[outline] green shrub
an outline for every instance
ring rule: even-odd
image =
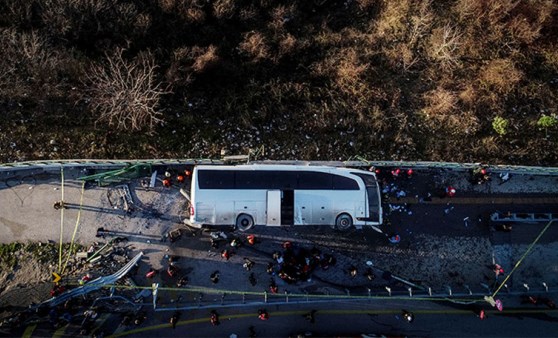
[[[537,126],[544,128],[545,130],[546,137],[548,137],[548,129],[553,127],[557,125],[558,124],[558,120],[556,116],[554,115],[550,116],[543,114],[539,119],[537,122]]]
[[[493,119],[492,126],[495,131],[501,136],[507,134],[507,129],[509,125],[509,121],[506,119],[499,116],[498,116]]]
[[[557,125],[558,123],[558,121],[556,117],[543,114],[539,119],[537,122],[537,126],[545,128],[545,129],[553,127]]]

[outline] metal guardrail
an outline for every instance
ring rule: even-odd
[[[175,303],[159,306],[154,310],[157,312],[197,310],[204,309],[216,309],[260,306],[265,307],[284,305],[300,305],[341,302],[370,302],[377,301],[381,302],[398,301],[434,301],[439,302],[443,301],[452,303],[461,304],[484,303],[484,298],[487,294],[486,292],[443,294],[433,294],[431,297],[429,294],[419,293],[411,295],[402,292],[397,295],[375,295],[324,297],[321,298],[289,295],[267,299],[263,297],[259,299],[250,299],[227,302],[223,302],[218,300],[192,304],[192,302]],[[498,298],[517,298],[521,296],[537,294],[552,295],[556,294],[558,291],[550,291],[539,290],[529,293],[524,291],[508,292]]]
[[[491,214],[491,221],[498,222],[529,222],[533,223],[554,221],[558,220],[558,214],[554,213],[497,213],[499,212]]]
[[[97,159],[68,159],[66,160],[44,160],[20,162],[6,163],[0,164],[0,171],[19,169],[42,168],[55,168],[59,169],[61,166],[80,167],[96,167],[94,166],[119,167],[137,164],[168,165],[179,165],[183,164],[187,165],[204,164],[219,164],[223,162],[221,160],[205,159],[127,159],[119,160]]]
[[[12,171],[26,169],[60,169],[60,167],[87,168],[118,168],[138,164],[164,165],[171,166],[175,165],[224,164],[232,161],[230,157],[221,159],[133,159],[123,160],[89,159],[47,160],[7,163],[0,164],[0,174]],[[360,157],[354,157],[344,161],[311,161],[289,160],[263,160],[253,161],[249,163],[271,164],[314,165],[342,166],[353,167],[367,167],[371,166],[380,167],[395,167],[419,169],[469,170],[480,167],[481,163],[432,162],[428,161],[370,161]],[[558,167],[516,166],[518,165],[495,165],[481,164],[485,167],[494,172],[508,172],[518,174],[549,175],[558,176]]]

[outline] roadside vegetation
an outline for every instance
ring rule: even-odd
[[[9,271],[14,269],[19,264],[30,260],[42,264],[55,264],[58,262],[59,254],[59,245],[55,243],[42,243],[38,242],[20,243],[14,242],[16,243],[0,244],[0,270],[4,270]],[[71,255],[82,249],[81,245],[77,244],[72,247]],[[70,248],[70,244],[64,244],[63,247],[64,259],[66,259],[67,252]]]
[[[558,161],[558,34],[558,8],[554,0],[452,0],[448,1],[316,0],[312,1],[178,0],[3,0],[0,4],[0,162],[60,158],[90,158],[219,157],[223,148],[230,153],[245,154],[264,145],[266,159],[346,159],[357,154],[368,159],[471,161],[555,166]]]

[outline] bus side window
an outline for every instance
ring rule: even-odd
[[[198,183],[200,189],[235,189],[235,172],[228,170],[198,170]]]
[[[238,170],[240,171],[236,171],[236,189],[268,189],[268,182],[266,178],[266,172],[258,171],[244,171]]]
[[[338,175],[334,175],[333,178],[333,190],[359,190],[359,186],[357,182],[354,180],[350,178]]]
[[[274,171],[269,173],[268,179],[271,184],[273,189],[286,190],[292,190],[297,189],[297,173],[293,171]]]
[[[307,190],[327,190],[332,189],[332,175],[327,173],[315,172],[307,172],[303,171],[298,173],[298,189]]]

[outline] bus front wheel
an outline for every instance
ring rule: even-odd
[[[241,231],[246,231],[253,227],[254,223],[253,217],[247,214],[240,214],[237,218],[236,223],[236,227]]]
[[[350,229],[353,225],[353,221],[352,218],[349,214],[344,213],[344,214],[339,215],[336,220],[336,229],[343,231]]]

